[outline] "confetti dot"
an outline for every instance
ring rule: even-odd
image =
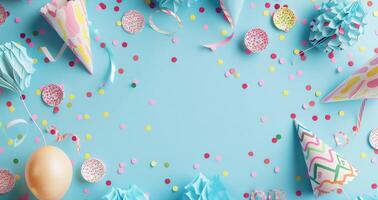
[[[289,91],[288,90],[284,90],[282,94],[284,95],[282,96],[289,96]]]
[[[376,183],[373,183],[371,186],[371,188],[375,190],[376,188],[377,190],[377,186],[378,187]]]
[[[193,165],[193,169],[197,170],[200,169],[200,164],[198,163],[194,163]]]
[[[48,121],[46,120],[42,120],[41,124],[43,125],[41,126],[47,126],[48,125]]]
[[[178,192],[179,191],[179,187],[175,185],[176,186],[172,186],[172,191],[174,192]]]
[[[284,41],[285,40],[285,36],[283,35],[279,35],[279,39],[280,41]]]
[[[221,59],[218,59],[217,62],[218,65],[223,65],[224,63],[225,62]]]
[[[341,109],[338,113],[339,116],[341,117],[345,116],[345,112],[342,110]]]
[[[156,160],[152,160],[150,163],[150,165],[152,168],[156,167],[158,163],[157,162]]]
[[[113,183],[109,180],[107,180],[106,183],[107,186],[109,186]]]
[[[91,154],[89,153],[85,153],[84,155],[84,159],[88,159],[91,158]]]
[[[229,176],[229,172],[226,170],[225,169],[222,173],[223,176],[225,177]]]
[[[208,153],[206,153],[202,156],[206,159],[209,159],[210,158],[210,154]]]
[[[151,132],[152,130],[152,125],[148,124],[144,126],[144,130],[147,132]]]
[[[191,21],[195,21],[196,19],[196,15],[191,15],[190,18]]]
[[[91,140],[92,139],[92,135],[88,133],[88,134],[85,135],[85,139],[87,140]]]
[[[268,159],[264,159],[264,164],[269,164],[270,162],[270,160]]]

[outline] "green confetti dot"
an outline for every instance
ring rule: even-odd
[[[132,88],[136,88],[137,84],[136,83],[132,83],[131,86]]]
[[[72,107],[72,103],[70,102],[69,101],[66,105],[67,108],[71,108]]]
[[[18,164],[19,162],[20,161],[16,158],[14,158],[13,161],[14,164]]]
[[[17,135],[17,139],[20,140],[25,136],[21,133]]]
[[[170,163],[169,162],[165,162],[164,165],[165,168],[169,168],[170,167]]]
[[[281,134],[277,134],[276,137],[278,140],[282,139],[282,135]]]

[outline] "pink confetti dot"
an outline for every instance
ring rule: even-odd
[[[38,120],[38,115],[37,114],[33,114],[32,117],[33,120]]]
[[[318,116],[314,115],[313,117],[312,115],[312,120],[315,121],[319,120],[318,119]]]
[[[258,86],[261,87],[264,85],[264,80],[259,80],[258,82]]]
[[[90,193],[89,192],[89,190],[90,189],[87,188],[83,189],[83,193],[86,194]]]
[[[172,181],[168,178],[167,178],[164,180],[165,184],[170,184],[171,182]]]
[[[375,183],[374,182],[371,186],[371,188],[375,190],[376,188],[377,190],[377,184]]]
[[[248,88],[248,84],[247,83],[243,83],[242,86],[243,89],[247,89]]]
[[[343,67],[342,66],[338,66],[336,70],[338,73],[344,72],[343,71]]]
[[[288,79],[292,81],[293,80],[295,79],[295,76],[292,74],[291,73],[288,77]]]
[[[250,195],[248,193],[244,193],[243,196],[245,199],[249,198]]]
[[[120,162],[119,165],[120,168],[124,168],[126,165],[126,163],[122,162]]]
[[[109,186],[113,183],[109,180],[107,180],[106,183],[107,186]]]
[[[200,164],[199,163],[195,163],[194,165],[193,163],[193,169],[197,170],[198,169],[200,168]]]
[[[254,156],[254,152],[250,151],[249,150],[248,155],[249,157],[253,157]]]
[[[16,17],[15,19],[15,23],[17,23],[17,24],[21,22],[21,18],[20,17]]]
[[[0,147],[0,153],[4,153],[4,148]]]
[[[112,43],[114,46],[118,46],[119,42],[118,40],[113,40]]]
[[[171,42],[175,44],[178,43],[179,39],[177,37],[173,37],[171,41],[173,41]]]
[[[138,61],[139,60],[139,56],[138,55],[134,55],[133,58],[134,61]]]
[[[331,115],[327,114],[325,116],[325,120],[330,120],[331,119]]]
[[[83,115],[77,115],[76,117],[76,121],[77,120],[79,121],[83,119],[82,116]]]
[[[124,172],[124,168],[119,168],[117,171],[118,174],[123,174]]]
[[[304,73],[300,70],[299,70],[296,72],[297,76],[302,76],[303,74]]]
[[[341,194],[343,191],[343,189],[341,188],[339,188],[335,191],[339,194]]]
[[[172,57],[171,60],[172,63],[176,63],[177,62],[177,58],[176,57]]]
[[[126,125],[125,124],[121,124],[120,123],[119,128],[122,130],[126,128]]]
[[[250,176],[254,178],[257,177],[257,172],[252,172],[251,171]]]
[[[281,169],[279,167],[275,167],[274,169],[274,173],[279,173]]]
[[[260,119],[261,124],[262,123],[266,123],[268,120],[269,119],[265,116],[261,116]]]
[[[210,158],[210,154],[208,153],[206,153],[202,156],[206,159],[209,159]]]
[[[222,157],[218,155],[218,156],[215,157],[216,162],[217,161],[221,161]]]
[[[269,164],[270,163],[270,159],[264,159],[264,164]]]
[[[308,108],[307,104],[304,103],[302,106],[302,109],[305,110]]]
[[[301,23],[303,24],[301,25],[306,25],[307,23],[307,19],[303,19]]]
[[[295,119],[296,118],[296,114],[295,113],[291,113],[290,117],[291,119]]]
[[[301,196],[302,194],[303,193],[299,190],[297,190],[295,194],[297,195],[295,196]]]
[[[152,99],[151,98],[148,102],[148,104],[152,106],[156,104],[156,100]]]
[[[206,30],[210,29],[209,28],[209,27],[206,23],[204,26],[203,24],[203,29]]]
[[[130,162],[132,162],[130,163],[134,165],[137,164],[137,159],[136,158],[132,158]]]
[[[279,61],[280,64],[284,64],[285,63],[285,59],[284,58],[280,58]]]

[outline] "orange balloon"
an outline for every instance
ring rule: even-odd
[[[25,176],[26,182],[29,188],[34,195],[40,200],[57,200],[61,199],[69,188],[71,183],[73,171],[71,162],[67,155],[63,151],[56,147],[50,146],[43,146],[35,151],[30,157],[26,165],[25,170]]]

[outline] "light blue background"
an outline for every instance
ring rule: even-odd
[[[350,135],[351,143],[347,147],[335,149],[360,170],[359,176],[344,188],[344,193],[325,196],[319,199],[348,199],[364,193],[378,193],[371,189],[371,184],[378,182],[377,165],[371,164],[369,159],[377,157],[367,143],[368,132],[377,126],[378,102],[372,100],[368,103],[360,135],[352,136],[351,132],[361,101],[330,104],[320,104],[320,99],[313,94],[317,89],[324,95],[371,57],[378,45],[375,33],[378,18],[372,17],[372,11],[378,9],[376,4],[368,10],[366,33],[354,47],[336,54],[337,63],[331,63],[326,54],[316,50],[309,52],[306,62],[297,61],[293,66],[289,64],[293,49],[301,47],[301,40],[308,38],[308,26],[304,26],[299,22],[305,18],[310,22],[316,13],[313,8],[318,2],[290,0],[284,1],[270,1],[272,7],[276,3],[287,4],[296,11],[299,21],[293,30],[286,34],[275,29],[270,18],[263,15],[265,1],[247,0],[237,28],[237,35],[231,43],[213,53],[199,46],[204,43],[221,39],[220,31],[228,26],[221,15],[215,13],[216,1],[201,1],[192,8],[179,10],[185,27],[177,33],[178,43],[172,45],[171,38],[156,33],[148,27],[135,36],[128,34],[114,24],[127,10],[138,9],[147,17],[154,12],[140,0],[124,0],[118,13],[113,11],[116,1],[106,1],[108,8],[104,11],[96,11],[99,1],[92,0],[88,1],[89,18],[100,32],[101,40],[112,46],[117,66],[125,69],[125,75],[117,75],[115,83],[107,87],[104,95],[98,95],[97,90],[107,71],[107,56],[97,43],[92,43],[95,74],[91,77],[80,64],[71,69],[67,63],[75,58],[69,50],[57,63],[45,64],[41,53],[36,50],[38,46],[48,46],[52,52],[58,51],[62,41],[39,14],[39,8],[49,1],[35,0],[29,5],[26,0],[0,1],[12,13],[7,22],[0,27],[0,42],[14,41],[26,44],[19,36],[22,31],[32,38],[36,48],[28,48],[29,54],[39,60],[31,86],[25,93],[32,112],[39,115],[39,121],[47,119],[50,125],[57,125],[62,132],[75,132],[81,137],[82,150],[78,155],[72,142],[55,143],[50,135],[46,135],[50,144],[58,146],[64,150],[74,162],[74,175],[72,184],[64,199],[98,199],[110,189],[105,184],[106,180],[112,180],[112,186],[126,187],[134,183],[151,195],[151,199],[179,199],[183,195],[184,187],[198,172],[192,168],[194,163],[201,163],[200,171],[210,176],[221,174],[223,170],[229,171],[229,177],[221,177],[234,199],[243,199],[243,193],[256,189],[266,190],[276,188],[286,191],[288,199],[314,199],[309,181],[305,177],[306,168],[289,113],[295,112],[299,120],[330,145],[334,146],[333,134],[342,129]],[[23,178],[24,166],[32,151],[39,147],[34,140],[38,133],[34,126],[13,128],[9,134],[25,131],[28,135],[27,141],[17,148],[8,147],[5,133],[0,134],[0,146],[5,150],[0,155],[0,167],[9,169],[21,176],[14,190],[0,199],[16,199],[28,191]],[[76,94],[71,110],[66,107],[67,97],[58,114],[53,114],[50,108],[44,105],[34,91],[42,86],[51,83],[64,84],[66,95]],[[85,152],[105,161],[108,171],[105,178],[97,184],[89,184],[82,180],[79,171]],[[249,56],[244,54],[242,46],[243,35],[249,28],[260,27],[268,32],[270,39],[269,47],[262,53]],[[6,92],[0,95],[0,119],[3,123],[16,118],[28,118],[16,94]],[[224,73],[234,66],[241,75],[240,79],[224,78]],[[286,59],[286,63],[281,65],[269,57],[273,52]],[[128,48],[115,47],[110,44],[115,39],[128,42]],[[31,37],[32,31],[44,27],[47,31],[45,36]],[[116,174],[119,162],[126,162],[125,174]],[[349,52],[353,52],[355,65],[352,69],[347,66]],[[317,106],[303,110],[301,105],[315,99]],[[76,121],[77,114],[91,114],[91,120]],[[303,71],[303,77],[295,76],[295,80],[288,81],[289,74],[295,74],[298,69]],[[17,112],[11,114],[6,106],[6,101],[12,101]],[[277,134],[283,134],[283,139],[273,145],[270,139]],[[159,164],[157,168],[149,168],[150,160],[157,160]],[[154,130],[147,134],[143,127],[150,123]],[[133,79],[141,81],[136,88],[129,87]],[[269,73],[268,68],[271,64],[277,67],[276,73]],[[335,72],[336,66],[344,66],[344,73]],[[171,191],[173,184],[181,188],[176,194]],[[134,157],[138,159],[138,165],[131,165],[129,161]],[[339,109],[346,112],[345,118],[337,116]],[[266,84],[260,88],[256,83],[262,78]],[[278,175],[272,171],[277,165],[282,169]],[[333,118],[329,121],[324,120],[324,114],[331,114]],[[202,159],[205,152],[212,154],[209,160]],[[163,180],[168,177],[172,179],[171,185],[166,185]],[[147,105],[150,99],[156,99],[156,106]],[[295,190],[302,190],[303,196],[295,197]],[[206,8],[204,15],[198,12],[200,5]],[[313,86],[311,93],[305,90],[307,83]],[[319,120],[315,123],[311,119],[312,115],[319,115]],[[86,132],[92,135],[92,141],[85,140]],[[249,174],[255,170],[259,175],[252,179]],[[20,24],[13,23],[16,16],[23,20]],[[243,83],[249,83],[247,91],[240,88]],[[86,98],[86,91],[94,92],[92,98]],[[269,119],[266,123],[259,122],[262,115]],[[163,162],[169,162],[172,166],[167,169],[163,167]],[[248,6],[252,1],[258,6],[254,10]],[[106,111],[111,114],[106,120],[101,114]],[[161,18],[160,24],[168,24],[169,19]],[[285,89],[289,90],[289,96],[285,97],[281,94]],[[120,130],[118,126],[124,122],[128,128]],[[177,64],[170,61],[172,56],[179,58]],[[216,155],[223,157],[221,163],[214,160]],[[279,41],[279,34],[284,34],[287,40]],[[296,174],[302,176],[302,182],[295,181]],[[209,31],[202,30],[203,24],[209,24]],[[188,20],[192,13],[198,18],[194,21]],[[362,151],[368,155],[366,159],[359,158]],[[17,166],[12,162],[13,158],[21,159]],[[263,164],[266,157],[272,161],[270,165]],[[256,154],[251,158],[246,154],[251,150]],[[217,65],[217,59],[223,59],[224,65]],[[365,53],[358,52],[358,47],[365,47]],[[137,54],[140,59],[135,63],[132,57]],[[88,196],[83,193],[84,187],[90,190]]]

